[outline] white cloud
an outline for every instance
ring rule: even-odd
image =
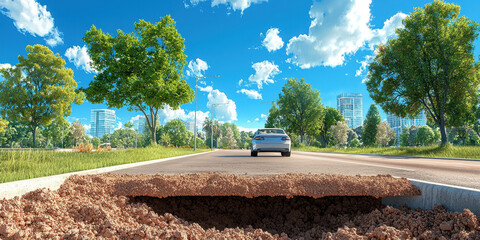
[[[319,2],[315,1],[311,7],[309,14],[312,19],[308,34],[304,34],[291,38],[287,46],[287,54],[291,54],[290,62],[295,64],[303,68],[309,68],[317,66],[327,66],[334,67],[343,64],[347,55],[354,53],[366,44],[371,48],[380,43],[386,42],[387,39],[395,34],[395,28],[402,25],[402,21],[407,15],[402,13],[398,13],[386,21],[382,29],[370,29],[371,14],[370,10],[371,0],[325,0]]]
[[[198,58],[195,61],[191,60],[188,65],[188,68],[186,72],[187,76],[203,76],[203,72],[207,70],[209,68],[208,64],[204,61]]]
[[[321,65],[335,67],[344,63],[345,55],[355,53],[359,48],[363,46],[366,40],[371,38],[372,34],[369,25],[371,15],[370,10],[371,0],[326,0],[318,2],[316,0],[311,7],[309,14],[312,19],[308,35],[302,34],[289,40],[287,47],[287,54],[293,54],[291,61],[302,68],[308,68]]]
[[[259,118],[255,118],[254,121],[259,121],[260,119]]]
[[[238,83],[238,86],[241,86],[244,80],[242,79],[240,79]]]
[[[119,121],[117,124],[117,127],[116,125],[115,130],[118,130],[123,128],[123,126],[122,122]]]
[[[241,131],[250,132],[254,132],[258,130],[258,128],[247,128],[239,126],[237,126],[238,129],[241,133]]]
[[[198,86],[198,88],[200,91],[207,92],[211,92],[213,90],[212,86],[208,86],[204,87]]]
[[[373,60],[374,56],[372,55],[368,55],[366,56],[365,56],[364,60],[360,61],[361,66],[360,67],[356,72],[355,75],[357,77],[362,75],[365,71],[369,63]]]
[[[262,120],[263,119],[267,119],[268,115],[262,114],[261,115]]]
[[[91,68],[90,64],[92,62],[87,50],[87,48],[85,45],[82,47],[78,46],[74,46],[67,49],[65,53],[65,55],[71,63],[72,62],[77,68],[81,68],[84,70],[89,73],[96,72],[95,70]]]
[[[277,28],[271,28],[267,31],[266,36],[262,43],[263,46],[266,47],[269,52],[275,51],[282,48],[284,44],[284,43],[281,37],[278,36],[279,32],[279,29]]]
[[[0,69],[9,68],[13,67],[10,65],[12,64],[5,63],[4,64],[0,64]]]
[[[249,120],[247,120],[247,123],[251,123],[251,121]]]
[[[373,36],[369,41],[369,45],[372,49],[377,45],[386,43],[388,39],[396,36],[395,30],[398,28],[404,28],[403,22],[402,21],[409,15],[399,12],[384,22],[384,25],[382,29],[376,29],[372,30]]]
[[[212,0],[211,6],[213,7],[222,4],[229,5],[227,6],[235,11],[237,10],[241,10],[242,14],[244,10],[251,6],[251,4],[255,3],[259,3],[269,1],[267,0]],[[191,5],[195,5],[201,2],[208,1],[206,0],[190,0]]]
[[[258,62],[252,65],[252,67],[255,71],[255,74],[250,75],[249,77],[249,81],[256,83],[259,89],[262,89],[264,83],[266,84],[270,83],[274,83],[273,77],[281,72],[278,67],[279,66],[266,60],[262,62]]]
[[[214,90],[208,94],[208,98],[207,107],[211,108],[213,104],[213,106],[214,118],[219,120],[220,121],[228,122],[235,121],[237,120],[236,103],[232,100],[227,98],[226,94],[216,89]],[[215,104],[219,104],[220,105],[215,105]]]
[[[47,9],[45,5],[41,5],[34,0],[0,0],[0,11],[5,15],[13,20],[16,28],[22,33],[28,33],[35,37],[38,36],[43,37],[46,41],[48,45],[53,46],[63,43],[63,39],[61,38],[61,34],[54,25],[54,19],[51,14]]]
[[[247,95],[248,98],[257,100],[258,99],[262,100],[262,95],[255,90],[242,89],[238,91],[237,92],[237,93],[241,93]]]
[[[84,126],[83,124],[85,131],[85,133],[90,136],[91,136],[90,132],[91,128],[91,125],[89,124],[85,124]]]
[[[183,121],[194,121],[195,117],[195,111],[187,112],[184,109],[180,108],[175,110],[170,107],[171,106],[165,105],[163,109],[159,110],[159,119],[161,124],[165,124],[170,121],[175,119],[179,119]],[[203,124],[203,123],[210,113],[209,111],[205,112],[201,111],[197,111],[197,128],[200,129]]]

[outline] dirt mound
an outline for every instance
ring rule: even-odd
[[[156,197],[185,196],[242,196],[247,197],[272,196],[283,196],[287,197],[300,196],[307,196],[317,198],[328,196],[371,196],[375,197],[398,196],[408,196],[421,195],[420,191],[405,178],[394,178],[388,175],[368,176],[354,176],[311,174],[281,174],[266,176],[246,176],[227,174],[204,173],[200,174],[160,175],[103,175],[108,180],[114,182],[115,188],[115,194],[126,196],[145,196]]]
[[[466,210],[462,213],[451,213],[440,207],[428,211],[384,207],[380,205],[380,199],[373,197],[331,197],[315,199],[310,197],[257,197],[253,198],[239,197],[171,197],[157,186],[154,194],[164,198],[142,197],[128,197],[119,193],[129,193],[141,186],[140,190],[148,193],[148,185],[135,183],[135,176],[107,174],[109,175],[72,176],[56,191],[41,189],[26,194],[21,198],[0,201],[0,239],[164,239],[286,239],[293,238],[318,239],[406,239],[410,238],[425,239],[480,239],[480,224],[477,216]],[[222,195],[227,193],[228,188],[225,184],[229,182],[239,187],[249,177],[218,174],[191,174],[189,179],[176,176],[151,176],[167,186],[205,186],[197,189],[202,195],[217,189]],[[293,196],[298,193],[325,195],[332,192],[320,192],[319,188],[307,188],[323,177],[316,175],[306,175],[289,174],[266,178],[260,177],[259,184],[233,193],[247,193],[251,197],[263,193],[274,193],[265,182],[277,180],[290,187],[287,196]],[[349,185],[338,181],[342,179],[361,184],[382,186],[380,178],[396,186],[396,179],[386,176],[376,177],[354,177],[337,177],[336,184],[344,193],[348,194]],[[175,194],[186,193],[196,188],[173,188]],[[140,176],[139,182],[154,184],[145,176]],[[374,196],[384,196],[386,190],[376,191]],[[202,183],[210,179],[209,185],[217,187],[210,188]],[[294,191],[296,184],[300,184],[300,192]],[[335,179],[329,175],[328,179]]]

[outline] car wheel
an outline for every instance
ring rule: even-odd
[[[288,157],[292,156],[291,155],[291,151],[287,152],[285,152],[285,156]]]
[[[251,156],[254,157],[258,156],[258,152],[256,151],[251,151]]]
[[[281,152],[281,156],[286,156],[286,153],[285,152]]]

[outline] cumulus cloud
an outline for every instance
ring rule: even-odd
[[[198,58],[195,61],[191,60],[188,65],[188,68],[186,72],[187,76],[203,76],[203,72],[207,70],[209,68],[208,64],[204,61]]]
[[[312,19],[308,35],[304,34],[291,38],[287,46],[287,54],[292,56],[288,61],[304,68],[309,68],[317,66],[326,66],[335,67],[343,64],[347,55],[353,54],[367,43],[372,48],[376,45],[383,42],[394,34],[396,27],[401,26],[402,20],[407,16],[402,13],[398,13],[385,22],[384,28],[372,30],[369,25],[371,17],[370,8],[371,0],[326,0],[318,2],[316,0],[311,7],[309,14]]]
[[[0,64],[0,69],[9,68],[13,67],[12,66],[11,64],[5,63],[4,64]]]
[[[255,71],[255,74],[250,75],[249,80],[251,82],[257,83],[258,89],[262,89],[263,85],[263,84],[274,83],[273,77],[281,72],[278,67],[279,66],[274,64],[266,60],[262,62],[258,62],[252,65],[252,67]]]
[[[211,92],[213,90],[212,86],[208,86],[204,87],[198,86],[198,88],[200,91],[207,92]]]
[[[63,43],[63,39],[61,38],[61,34],[54,25],[54,19],[45,5],[41,5],[34,0],[0,0],[0,11],[5,15],[13,20],[16,28],[22,33],[28,33],[36,37],[43,37],[49,46],[55,46]]]
[[[255,118],[254,121],[256,121],[256,122],[260,120],[259,118]]]
[[[255,3],[267,2],[269,0],[212,0],[211,6],[213,7],[222,4],[226,5],[230,8],[234,10],[234,11],[239,10],[243,13],[243,11]],[[207,0],[190,0],[191,5],[195,5],[200,2],[209,1]]]
[[[215,89],[208,94],[208,98],[207,107],[211,108],[213,105],[214,118],[219,120],[220,121],[229,122],[236,121],[237,119],[236,105],[235,102],[227,97],[226,94],[216,89]]]
[[[238,91],[237,92],[237,93],[241,93],[247,95],[248,98],[257,100],[258,99],[262,100],[262,95],[255,90],[242,89]]]
[[[237,127],[240,132],[244,131],[245,132],[254,132],[258,130],[258,128],[246,128],[241,126],[237,126]]]
[[[360,76],[365,72],[368,65],[373,60],[374,56],[372,55],[368,55],[366,56],[365,56],[364,60],[360,61],[361,66],[360,67],[356,72],[355,75],[356,77]]]
[[[195,111],[192,111],[188,112],[181,108],[175,110],[170,107],[171,106],[165,105],[163,109],[159,110],[159,120],[161,124],[165,124],[170,121],[175,119],[179,119],[183,121],[194,121],[195,117]],[[205,112],[201,111],[197,111],[197,128],[201,128],[205,120],[209,115],[209,111]]]
[[[115,130],[118,130],[123,128],[123,126],[122,122],[119,121],[117,124],[117,127],[116,125]]]
[[[268,115],[262,114],[261,115],[262,120],[263,119],[267,119]]]
[[[376,29],[372,30],[373,36],[369,41],[368,43],[371,49],[380,44],[385,44],[388,40],[389,39],[393,37],[396,37],[396,32],[394,31],[398,28],[404,28],[403,21],[408,15],[403,13],[399,12],[384,22],[384,25],[382,29]]]
[[[277,28],[270,28],[267,32],[265,38],[262,43],[263,46],[266,47],[269,52],[275,51],[282,48],[284,44],[283,40],[282,39],[278,34],[279,34],[279,29]]]
[[[82,47],[78,46],[74,46],[67,49],[65,53],[65,55],[71,63],[72,62],[78,68],[80,68],[89,73],[96,72],[95,70],[91,68],[91,65],[90,65],[92,61],[88,53],[87,48],[85,45]]]

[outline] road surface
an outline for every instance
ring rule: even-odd
[[[405,177],[420,180],[466,187],[480,189],[480,160],[462,160],[421,158],[397,156],[387,156],[329,153],[297,152],[292,152],[292,157],[281,157],[279,153],[259,153],[259,157],[250,157],[250,150],[220,150],[214,152],[157,163],[115,171],[114,173],[141,174],[165,174],[213,172],[255,175],[262,175],[282,173],[309,173],[355,175],[367,175],[388,174],[398,177]]]

